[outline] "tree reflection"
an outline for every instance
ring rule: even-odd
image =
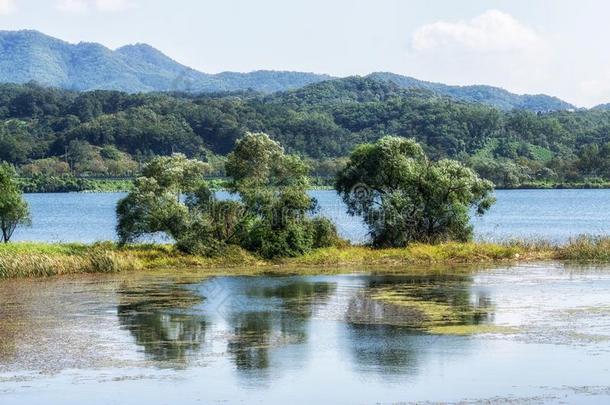
[[[184,311],[202,301],[202,297],[197,295],[194,291],[175,285],[148,285],[144,287],[132,287],[124,286],[119,291],[120,301],[117,307],[119,321],[124,328],[128,330],[134,336],[136,343],[142,347],[147,357],[155,361],[185,364],[192,355],[199,350],[205,337],[206,323],[202,316],[190,314]]]
[[[346,343],[353,358],[355,365],[362,371],[385,375],[392,375],[415,374],[422,353],[420,345],[421,336],[414,335],[404,328],[391,325],[369,324],[349,324],[347,330]]]
[[[232,335],[228,344],[228,350],[233,356],[236,367],[241,370],[264,369],[269,367],[269,351],[271,344],[273,325],[271,313],[267,312],[245,312],[237,315],[231,319],[232,329]]]
[[[472,277],[465,275],[433,275],[431,276],[400,276],[372,277],[367,280],[364,289],[351,297],[347,306],[345,318],[347,322],[346,337],[350,352],[356,364],[364,370],[376,373],[398,375],[415,373],[421,356],[432,343],[439,345],[443,339],[428,332],[431,327],[441,325],[473,325],[491,321],[493,317],[493,305],[487,292],[472,290]]]
[[[432,324],[439,325],[475,325],[493,320],[493,308],[491,300],[486,291],[472,291],[472,277],[467,275],[427,275],[425,276],[389,276],[373,277],[369,279],[364,290],[352,298],[348,306],[346,318],[349,323],[398,325],[421,329]]]
[[[325,303],[336,288],[335,283],[317,282],[311,282],[303,280],[298,280],[286,282],[278,279],[270,281],[276,285],[250,286],[246,287],[244,307],[241,311],[237,310],[229,317],[231,332],[231,336],[228,346],[228,350],[233,356],[235,364],[238,370],[261,370],[269,368],[270,362],[270,350],[288,345],[301,344],[307,341],[307,324],[314,312],[316,307]],[[242,311],[255,303],[269,310],[251,311]]]

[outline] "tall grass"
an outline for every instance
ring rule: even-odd
[[[556,251],[555,258],[559,260],[579,261],[598,262],[610,262],[610,237],[600,237],[582,236],[572,240],[564,246],[560,246]]]
[[[7,244],[0,247],[0,278],[29,277],[47,277],[52,276],[85,273],[112,273],[121,271],[136,270],[143,267],[140,261],[132,255],[125,252],[119,252],[108,246],[102,246],[94,245],[90,246],[73,244],[69,245],[53,244],[31,244]]]
[[[288,263],[295,262],[301,265],[391,265],[414,264],[453,263],[470,263],[500,261],[518,259],[519,255],[523,250],[517,246],[482,243],[463,243],[449,242],[436,245],[420,244],[414,244],[404,248],[375,249],[361,246],[335,247],[319,249],[297,258],[285,260]]]
[[[0,278],[25,277],[40,277],[84,273],[111,273],[144,269],[199,269],[214,270],[218,273],[234,273],[256,274],[278,268],[311,273],[311,269],[318,267],[322,273],[324,267],[371,265],[388,266],[440,264],[457,264],[552,260],[568,261],[605,262],[610,263],[610,237],[590,237],[582,236],[562,245],[556,245],[542,241],[529,242],[481,243],[470,242],[466,243],[449,242],[436,245],[414,244],[404,248],[378,249],[362,246],[346,246],[318,249],[299,257],[270,261],[263,260],[237,247],[228,249],[217,256],[212,258],[182,254],[171,245],[140,245],[120,248],[109,242],[91,245],[77,244],[52,244],[30,243],[0,244]]]

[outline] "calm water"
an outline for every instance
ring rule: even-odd
[[[498,202],[486,216],[474,219],[475,231],[478,238],[489,240],[524,239],[545,239],[557,242],[563,242],[576,235],[583,234],[610,234],[610,190],[501,190],[496,193]],[[90,242],[115,239],[115,216],[114,211],[116,203],[123,195],[119,193],[74,193],[72,194],[31,194],[26,196],[32,210],[33,224],[32,228],[16,230],[15,240],[49,241],[69,241]],[[334,191],[315,191],[311,194],[318,199],[321,208],[320,213],[331,218],[337,223],[340,233],[354,242],[366,242],[366,230],[360,221],[345,214],[344,206]]]
[[[11,280],[0,282],[0,404],[152,404],[234,402],[253,403],[407,403],[416,401],[486,403],[610,403],[610,268],[571,268],[558,265],[532,265],[512,268],[481,269],[473,272],[446,269],[400,276],[361,274],[357,275],[278,277],[224,277],[205,279],[193,274],[91,276],[42,280]],[[466,328],[470,335],[457,336],[451,327]],[[426,329],[433,324],[442,328],[436,331]]]

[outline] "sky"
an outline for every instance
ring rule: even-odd
[[[610,101],[610,2],[603,0],[458,0],[206,0],[0,0],[0,30],[34,29],[70,42],[99,42],[113,49],[131,43],[148,43],[179,62],[204,72],[245,71],[264,69],[306,71],[341,76],[362,75],[375,71],[388,71],[430,81],[461,85],[484,84],[498,86],[517,93],[542,93],[557,96],[578,106],[587,107]]]

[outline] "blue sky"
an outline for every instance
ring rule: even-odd
[[[71,42],[92,41],[114,48],[129,43],[144,42],[154,46],[178,61],[204,72],[244,71],[267,69],[310,71],[342,76],[380,71],[390,71],[423,79],[451,84],[488,84],[500,86],[519,93],[544,93],[555,95],[583,107],[610,101],[610,24],[606,21],[610,11],[610,3],[605,1],[525,0],[498,1],[484,0],[441,1],[437,0],[378,0],[374,1],[344,0],[224,0],[220,1],[186,0],[0,0],[0,29],[35,29]]]

